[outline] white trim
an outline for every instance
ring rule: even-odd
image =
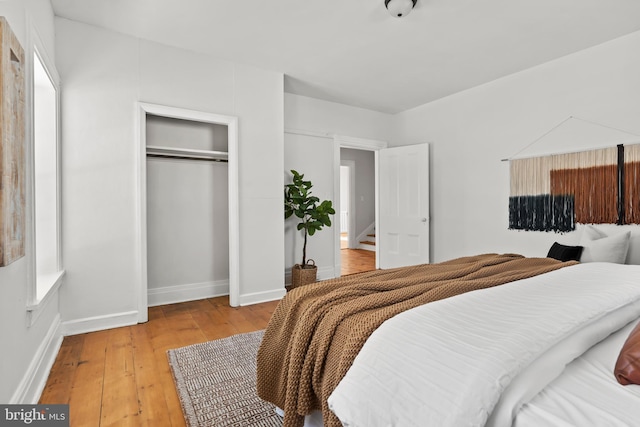
[[[227,295],[229,294],[229,281],[227,280],[205,282],[179,285],[148,289],[148,303],[149,307],[203,299]]]
[[[329,139],[333,139],[334,137],[332,134],[324,132],[313,131],[298,129],[289,128],[285,128],[283,133],[290,134],[308,136],[323,138]]]
[[[58,313],[54,318],[52,323],[47,333],[43,338],[31,361],[27,370],[16,390],[8,403],[13,404],[36,404],[46,384],[50,371],[57,356],[63,340],[61,329],[60,315]]]
[[[281,299],[286,293],[286,289],[283,287],[282,289],[253,293],[240,295],[240,306],[252,305],[255,304],[277,300]]]
[[[239,246],[240,237],[239,226],[238,125],[238,117],[216,114],[161,105],[137,102],[138,135],[137,160],[138,188],[136,213],[138,226],[136,243],[138,258],[138,304],[139,322],[147,322],[148,295],[147,252],[146,177],[146,115],[150,114],[165,117],[225,125],[228,129],[228,161],[229,257],[229,298],[231,306],[238,306],[240,290],[239,279],[240,275],[239,260],[240,253]]]
[[[53,296],[57,294],[62,282],[65,271],[64,270],[53,274],[47,278],[52,283],[45,295],[39,300],[32,304],[28,304],[26,308],[28,313],[28,325],[32,327],[40,316],[40,315],[49,304],[54,300]]]
[[[138,311],[128,311],[130,312],[125,312],[107,315],[97,316],[63,322],[61,328],[63,336],[68,336],[104,330],[126,326],[134,325],[138,323],[139,315]]]
[[[25,256],[29,261],[27,271],[27,308],[30,326],[39,318],[39,311],[33,309],[43,302],[38,300],[38,286],[35,219],[36,206],[35,193],[35,120],[34,116],[35,96],[34,57],[37,56],[55,91],[55,110],[56,133],[55,137],[56,153],[56,257],[56,266],[60,275],[57,280],[53,281],[51,287],[40,300],[44,300],[57,291],[54,287],[59,288],[62,272],[61,211],[61,155],[60,151],[61,137],[61,128],[60,77],[53,61],[48,53],[30,14],[27,12],[25,19],[26,26],[29,29],[25,51],[25,83],[26,111],[25,120],[28,125],[25,136],[27,141],[25,152],[26,174],[26,197],[28,201],[26,210],[25,245]]]
[[[351,160],[343,160],[339,159],[340,165],[348,168],[349,172],[349,205],[348,210],[349,214],[348,223],[348,248],[356,248],[358,245],[357,237],[355,236],[357,211],[355,200],[355,167],[356,169],[355,161]],[[337,201],[341,196],[341,190],[339,193],[340,197],[336,197]],[[338,186],[342,186],[340,182]]]
[[[380,187],[379,160],[380,150],[374,151],[374,165],[375,173],[374,177],[375,183],[375,225],[379,225],[380,211],[380,205],[379,201],[380,195],[379,189]],[[379,234],[379,231],[376,227],[376,237],[375,258],[375,268],[378,269],[380,268],[380,246],[378,243],[379,239],[377,238]]]
[[[148,321],[148,302],[147,290],[148,286],[147,265],[147,215],[146,178],[147,174],[146,167],[146,110],[142,105],[138,104],[136,117],[138,129],[138,146],[136,150],[136,158],[138,166],[137,175],[137,179],[138,185],[137,189],[136,224],[138,228],[136,235],[136,258],[138,282],[137,296],[138,320],[141,323]]]
[[[332,166],[334,178],[333,182],[334,206],[333,206],[338,216],[341,210],[340,183],[340,149],[339,145],[336,141],[336,137],[334,135],[333,146],[334,144],[333,157],[333,164]],[[340,277],[341,273],[341,254],[340,227],[335,226],[333,227],[334,239],[333,264],[334,266],[333,277]],[[350,211],[350,218],[355,218],[354,212]],[[354,229],[351,228],[350,231]]]
[[[317,280],[319,281],[332,279],[338,277],[340,277],[340,274],[335,274],[336,266],[335,264],[334,266],[330,267],[322,267],[318,268],[317,275]],[[337,266],[339,268],[340,268],[338,264]]]
[[[359,244],[357,249],[362,250],[374,252],[376,252],[376,249],[377,245],[374,246],[365,244]]]
[[[389,144],[385,141],[353,137],[341,135],[334,135],[334,141],[336,142],[343,148],[359,149],[369,151],[375,151],[387,148]]]
[[[228,129],[228,184],[229,192],[228,196],[229,222],[229,299],[231,307],[235,307],[239,305],[240,290],[240,223],[239,200],[239,154],[238,117],[224,116]]]

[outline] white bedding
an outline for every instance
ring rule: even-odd
[[[498,287],[468,293],[415,308],[390,319],[373,333],[356,358],[351,368],[329,399],[329,406],[345,426],[484,426],[503,392],[519,374],[528,375],[532,378],[545,377],[543,382],[533,380],[533,391],[527,389],[528,381],[516,386],[516,398],[503,398],[500,407],[501,415],[492,415],[490,422],[509,419],[526,395],[535,393],[560,373],[560,369],[551,369],[544,363],[536,368],[542,375],[527,374],[526,368],[541,357],[563,367],[581,353],[607,336],[640,316],[640,266],[592,263],[578,265]],[[504,425],[505,421],[499,421],[494,425]],[[578,332],[577,339],[568,339]]]
[[[629,334],[638,322],[634,321],[594,347],[568,365],[564,372],[529,402],[522,407],[513,425],[515,427],[529,427],[552,426],[564,427],[575,426],[592,427],[609,426],[638,426],[640,422],[640,385],[621,386],[612,375],[618,355]]]

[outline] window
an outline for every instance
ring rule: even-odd
[[[33,73],[33,191],[34,207],[33,211],[35,238],[35,263],[36,291],[32,302],[36,304],[41,303],[51,289],[59,285],[63,272],[61,267],[60,250],[59,167],[58,120],[58,98],[57,87],[51,74],[36,47],[33,57],[34,62]]]

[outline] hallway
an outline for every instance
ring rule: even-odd
[[[370,251],[359,249],[341,249],[341,276],[367,271],[375,270],[375,257],[376,253],[374,251]]]

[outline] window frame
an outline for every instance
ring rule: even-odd
[[[35,28],[31,26],[31,39],[27,45],[32,49],[27,53],[29,60],[27,69],[28,77],[26,91],[28,101],[26,105],[29,125],[27,129],[28,141],[26,149],[27,185],[28,208],[27,213],[27,258],[29,262],[28,270],[27,309],[30,326],[34,323],[44,309],[53,299],[62,283],[62,279],[65,273],[62,260],[61,215],[61,126],[60,79],[54,64],[47,52],[42,41]],[[56,217],[55,224],[56,272],[39,276],[37,268],[37,250],[36,217],[37,204],[35,186],[36,182],[35,157],[35,102],[36,90],[35,71],[36,61],[39,61],[49,79],[55,92],[55,162],[56,190],[55,201]],[[44,280],[47,290],[39,295],[37,286],[42,285]]]

